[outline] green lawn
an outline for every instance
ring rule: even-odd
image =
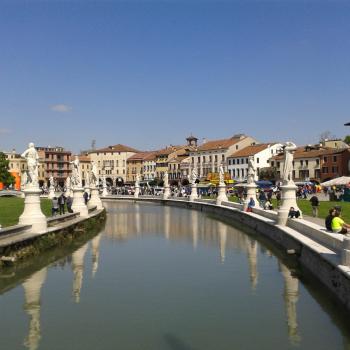
[[[18,223],[19,216],[22,214],[24,207],[24,199],[20,198],[12,197],[0,197],[0,225],[3,227],[15,225]],[[46,216],[51,216],[51,200],[47,199],[41,199],[41,208],[43,212]]]

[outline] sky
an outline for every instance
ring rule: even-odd
[[[34,1],[0,0],[0,150],[24,150],[30,140],[39,146],[60,145],[75,152],[90,148],[94,139],[98,148],[120,143],[142,150],[158,149],[170,144],[183,144],[187,136],[193,134],[200,140],[226,138],[242,132],[262,142],[294,140],[298,145],[316,143],[323,132],[329,131],[332,136],[343,138],[350,130],[343,124],[350,121],[350,2],[345,0],[215,1],[188,0],[180,1]]]

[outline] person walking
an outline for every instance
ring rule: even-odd
[[[66,199],[67,210],[69,213],[73,213],[73,210],[71,209],[73,201],[71,197],[69,195]]]
[[[60,215],[65,214],[65,206],[66,198],[63,193],[62,193],[58,199],[59,209],[59,211]]]
[[[312,213],[313,217],[318,217],[318,212],[319,200],[317,196],[315,195],[313,195],[310,199],[311,204],[312,208]]]

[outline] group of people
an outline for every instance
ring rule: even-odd
[[[325,225],[328,231],[330,231],[336,233],[345,234],[349,233],[350,225],[346,223],[345,222],[341,217],[341,207],[332,207],[329,211],[329,215],[326,217],[325,221]]]
[[[52,216],[54,216],[58,214],[59,213],[60,215],[65,214],[65,205],[67,208],[68,213],[73,213],[72,206],[73,201],[72,198],[69,196],[65,197],[63,193],[58,197],[53,197],[52,202]]]

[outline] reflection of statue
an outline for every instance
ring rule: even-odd
[[[293,142],[287,142],[285,143],[284,152],[284,163],[282,175],[282,180],[286,183],[287,183],[293,180],[293,151],[295,151],[297,147],[296,146]]]
[[[80,297],[83,279],[84,265],[84,257],[86,252],[88,248],[88,243],[87,243],[81,247],[72,254],[72,267],[74,275],[73,286],[73,295],[76,303],[80,303]]]
[[[75,157],[74,161],[70,162],[73,166],[71,180],[73,187],[82,187],[82,181],[80,171],[80,164],[78,156],[75,156]]]
[[[196,183],[197,177],[197,175],[198,177],[197,172],[195,168],[192,168],[191,173],[191,184],[195,185],[194,184]]]
[[[224,170],[222,164],[221,164],[219,168],[219,182],[220,184],[224,183]]]
[[[254,157],[253,156],[249,156],[248,161],[248,168],[247,183],[250,184],[254,183],[255,177],[256,168],[255,167]]]
[[[39,186],[38,181],[38,172],[39,156],[34,146],[34,143],[29,143],[29,147],[26,151],[25,150],[21,156],[21,157],[26,159],[27,163],[28,171],[28,175],[27,184],[30,186],[34,187],[38,187]]]
[[[91,182],[94,186],[98,186],[98,180],[97,167],[95,162],[93,161],[91,161],[91,165],[90,180],[90,184]]]

